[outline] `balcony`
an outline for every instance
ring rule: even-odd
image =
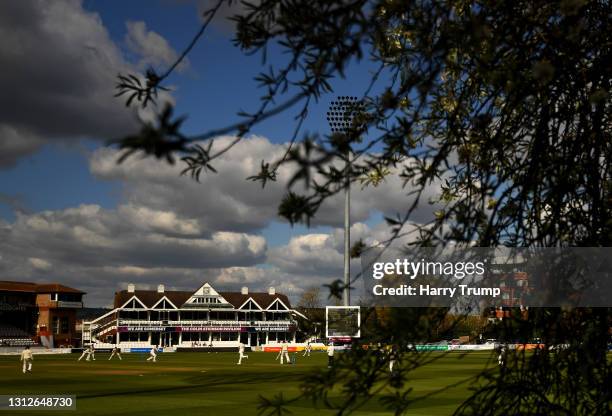
[[[57,301],[57,308],[83,308],[83,302],[69,301]]]
[[[262,321],[247,321],[225,320],[221,321],[191,320],[185,320],[177,321],[171,320],[165,321],[153,321],[126,319],[119,319],[119,326],[138,326],[142,327],[147,326],[155,327],[164,326],[172,327],[179,326],[185,327],[190,326],[225,327],[229,326],[252,327],[264,327],[268,328],[281,327],[285,327],[296,324],[294,323],[296,322],[288,320]]]

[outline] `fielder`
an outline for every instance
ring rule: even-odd
[[[156,362],[156,359],[158,350],[157,346],[153,346],[151,350],[150,351],[150,355],[147,359],[146,361],[149,361]]]
[[[305,348],[303,356],[307,356],[310,357],[311,353],[311,347],[310,342],[308,342]]]
[[[31,351],[29,346],[26,346],[24,350],[23,350],[21,354],[20,361],[22,361],[23,365],[23,373],[30,372],[32,371],[32,367],[33,355]]]
[[[504,366],[505,364],[506,352],[506,348],[507,347],[503,346],[501,347],[500,348],[500,352],[498,356],[498,365],[500,366]]]
[[[239,355],[239,359],[237,365],[241,365],[241,362],[243,358],[244,358],[248,359],[248,355],[244,355],[245,347],[243,343],[239,343],[239,350],[238,348]]]
[[[327,348],[328,362],[328,368],[330,368],[333,366],[334,358],[334,347],[333,342],[330,342]]]
[[[80,361],[86,356],[87,356],[86,361],[90,361],[91,353],[91,346],[87,348],[84,348],[82,354],[79,358],[78,361]]]
[[[90,361],[90,359],[95,361],[95,349],[93,344],[91,344],[89,348],[89,354],[86,360],[86,361]]]
[[[281,343],[281,348],[276,358],[277,360],[280,356],[280,365],[284,364],[285,359],[288,365],[290,362],[290,358],[288,354],[288,347],[285,341]]]
[[[399,353],[398,355],[397,347],[394,345],[390,347],[389,354],[389,372],[393,374],[393,368],[398,359]]]
[[[112,350],[111,354],[108,360],[110,360],[115,356],[117,356],[119,360],[123,360],[122,359],[120,352],[120,350],[116,345]]]

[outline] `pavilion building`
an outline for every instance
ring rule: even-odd
[[[250,347],[284,341],[295,342],[295,335],[297,328],[297,317],[302,315],[292,308],[286,295],[277,293],[273,287],[266,292],[258,292],[252,293],[244,286],[240,292],[218,292],[208,282],[195,291],[166,291],[164,285],[159,285],[157,290],[137,290],[132,283],[126,289],[115,293],[114,308],[96,319],[83,323],[83,341],[85,345],[92,343],[101,348],[117,345],[123,348],[148,348],[154,345],[165,347],[188,348],[235,348],[240,342]]]

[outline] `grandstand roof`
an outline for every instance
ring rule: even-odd
[[[26,292],[29,293],[75,293],[84,294],[85,292],[57,283],[41,283],[43,284],[29,282],[7,281],[0,281],[0,291]]]
[[[115,293],[114,307],[119,307],[123,305],[134,296],[140,300],[145,306],[149,308],[153,306],[165,296],[178,308],[185,304],[190,297],[195,293],[191,291],[169,291],[159,292],[155,290],[137,290],[130,292],[123,290]],[[238,308],[251,298],[263,309],[265,309],[278,299],[289,308],[291,308],[290,302],[286,295],[282,294],[277,294],[271,295],[265,292],[255,292],[247,294],[243,294],[240,292],[217,292],[221,296],[235,308]]]

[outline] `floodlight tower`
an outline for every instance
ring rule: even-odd
[[[349,96],[339,96],[336,100],[331,102],[327,116],[327,120],[333,134],[340,134],[345,136],[347,147],[346,153],[345,176],[344,231],[344,268],[343,279],[344,283],[343,298],[343,306],[350,306],[350,165],[351,149],[350,151],[351,136],[356,136],[360,134],[362,122],[357,115],[363,112],[363,104],[358,101],[357,97]]]

